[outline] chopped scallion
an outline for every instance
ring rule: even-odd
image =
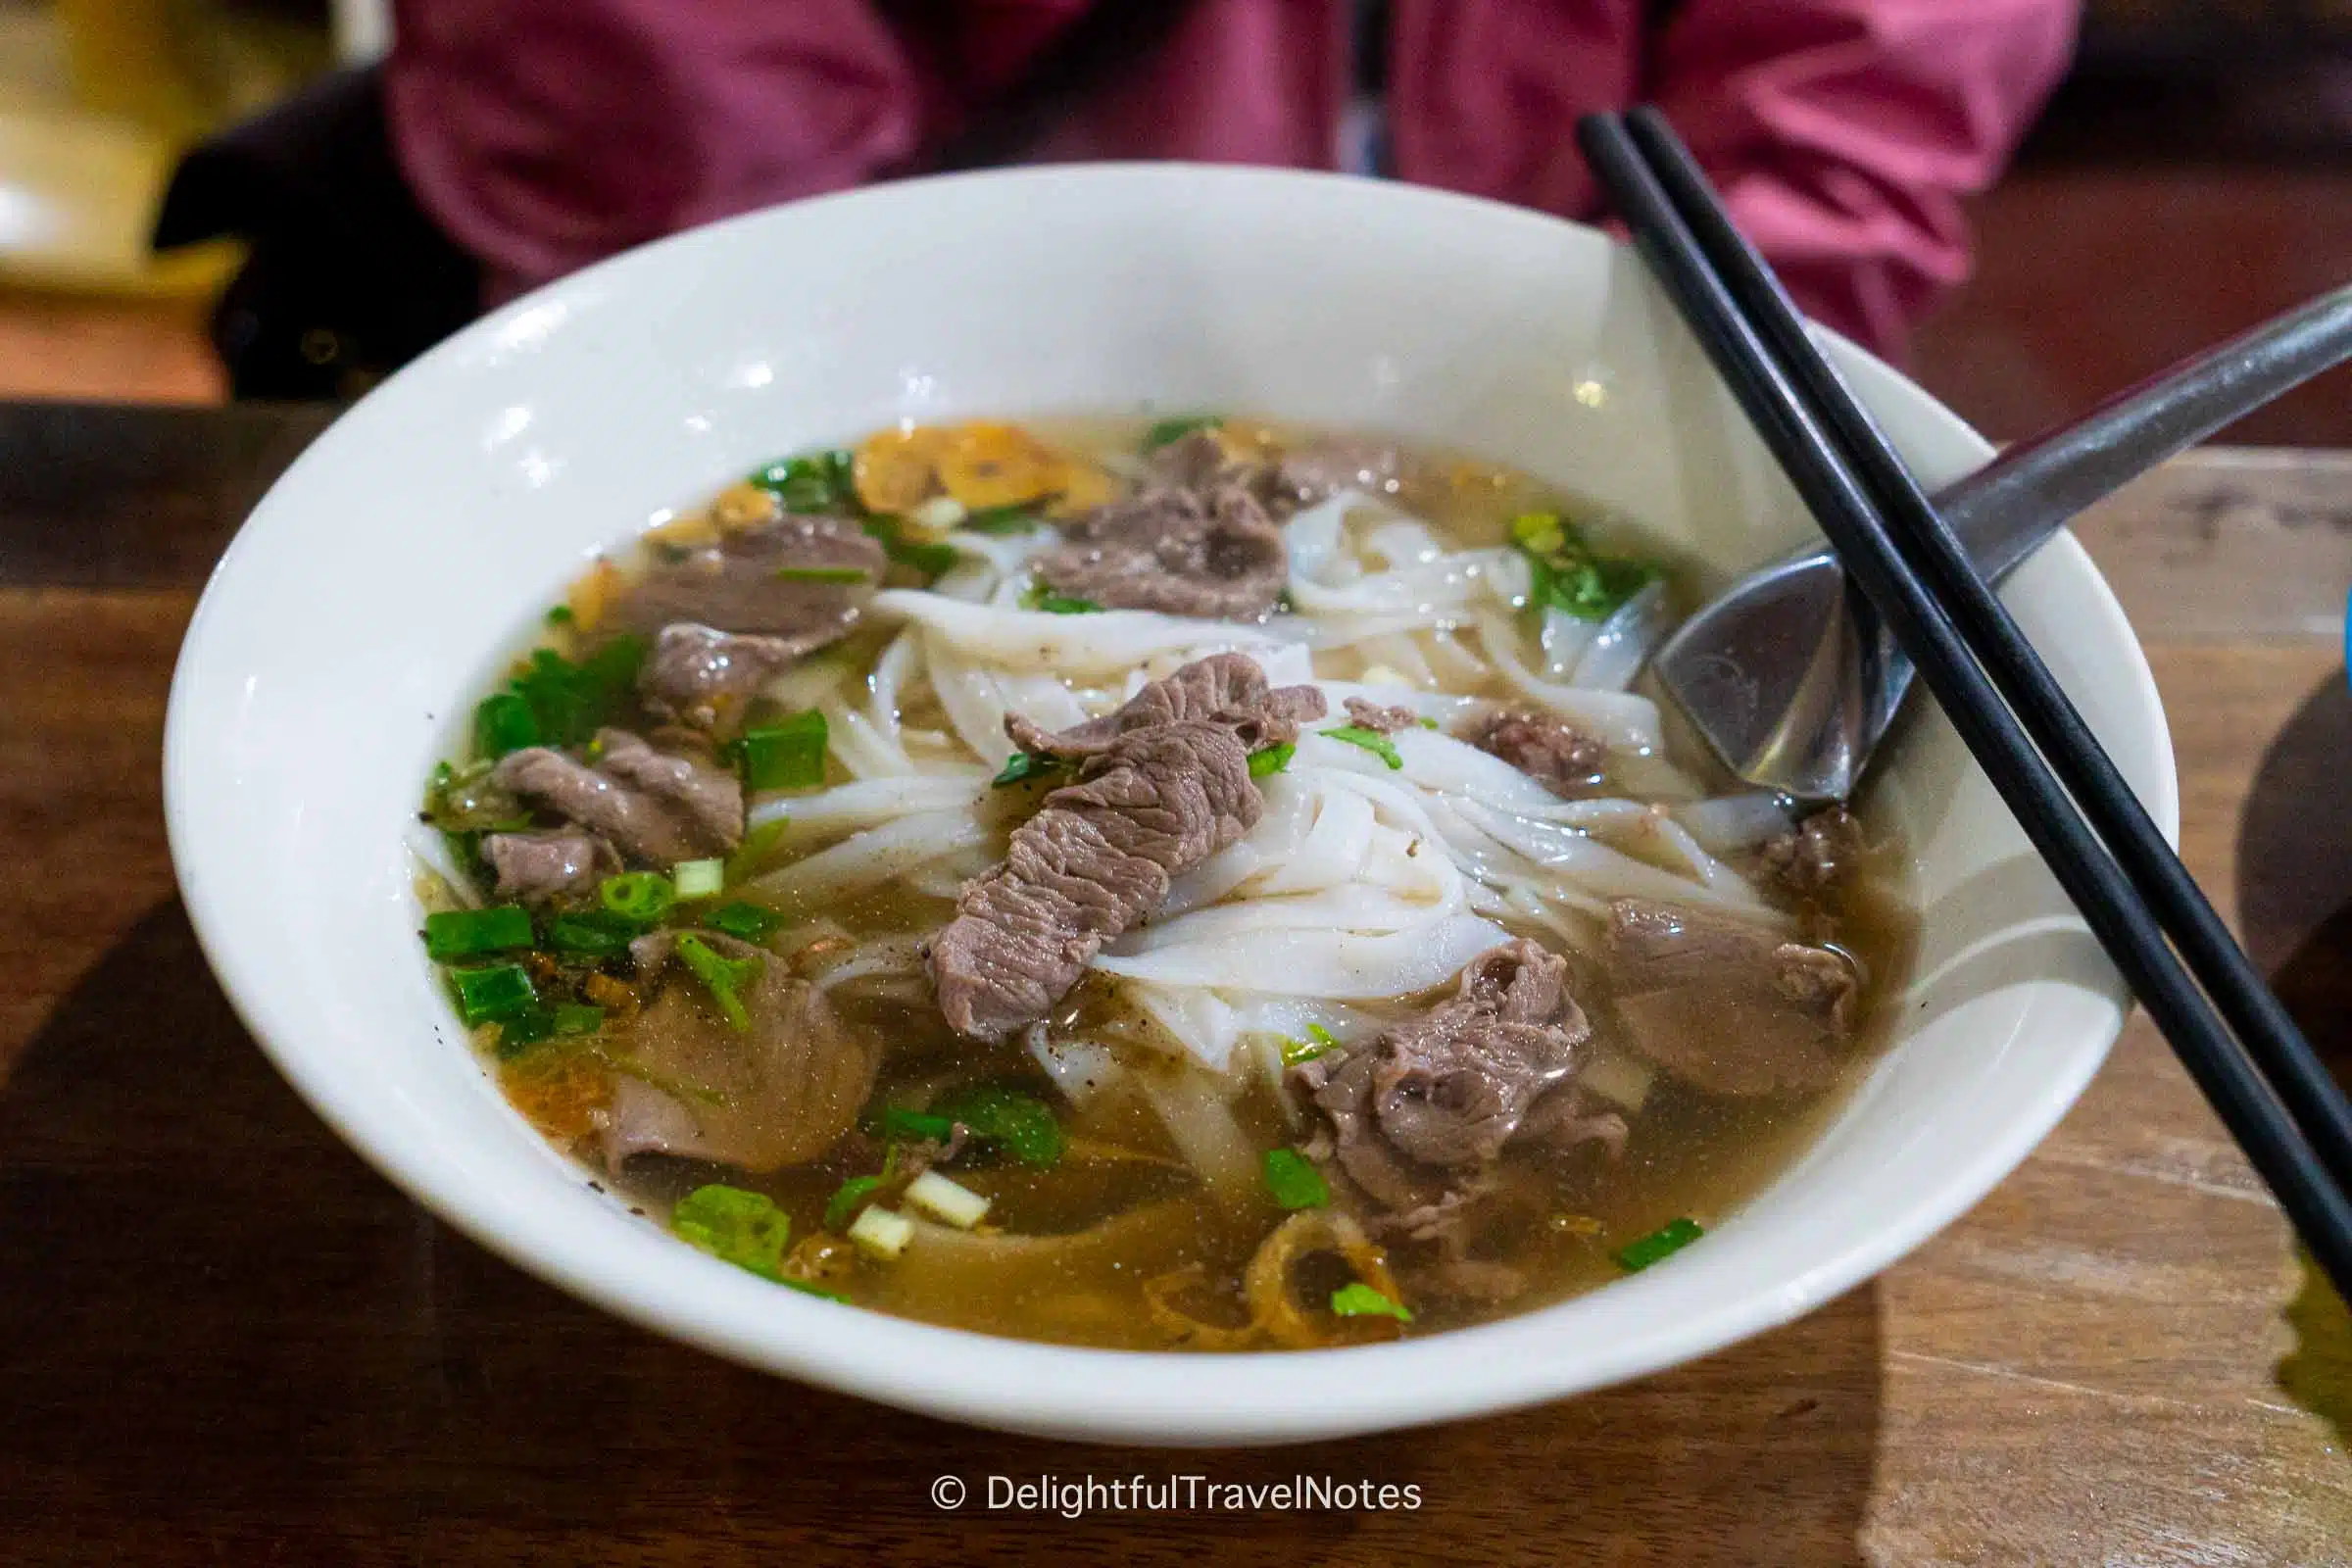
[[[1042,582],[1034,581],[1021,597],[1021,605],[1029,610],[1057,614],[1101,613],[1104,607],[1091,600],[1061,594],[1054,591]]]
[[[724,861],[718,858],[680,862],[673,867],[673,881],[677,900],[683,901],[715,896],[723,887]]]
[[[1329,1206],[1330,1192],[1323,1176],[1312,1163],[1294,1150],[1285,1148],[1268,1151],[1263,1159],[1263,1174],[1268,1189],[1281,1208],[1292,1210]]]
[[[885,1179],[884,1175],[865,1175],[845,1180],[827,1201],[822,1222],[825,1228],[839,1232],[845,1229],[859,1207],[882,1186]]]
[[[450,969],[449,976],[463,1019],[468,1028],[511,1017],[537,1004],[537,994],[527,972],[517,963],[504,963],[485,966]]]
[[[423,925],[427,955],[437,962],[514,948],[528,948],[534,939],[530,914],[519,905],[508,905],[484,908],[446,910],[428,914]]]
[[[558,1036],[576,1037],[596,1034],[603,1028],[605,1016],[604,1007],[589,1004],[568,1003],[560,1004],[553,1009],[552,1018],[553,1033]]]
[[[1029,531],[1041,525],[1043,521],[1030,503],[1021,503],[970,512],[962,520],[962,527],[986,534],[999,535]]]
[[[1658,1230],[1641,1238],[1617,1251],[1614,1256],[1620,1267],[1630,1272],[1637,1272],[1655,1264],[1703,1236],[1703,1229],[1695,1220],[1684,1215],[1672,1220]]]
[[[859,1213],[847,1232],[850,1240],[868,1254],[883,1260],[893,1260],[902,1254],[914,1233],[913,1222],[891,1210],[877,1206],[869,1206]]]
[[[1222,416],[1213,415],[1195,415],[1161,419],[1149,427],[1141,443],[1141,450],[1148,453],[1171,444],[1196,431],[1218,428],[1222,422]]]
[[[716,930],[754,944],[762,942],[784,923],[783,916],[765,907],[744,901],[738,901],[722,906],[705,917],[704,923]]]
[[[657,923],[676,903],[676,894],[672,881],[657,872],[640,871],[623,873],[604,879],[599,888],[600,901],[605,909],[619,917],[646,925]]]
[[[1065,1145],[1062,1130],[1050,1107],[1037,1098],[996,1085],[983,1084],[956,1092],[936,1107],[938,1113],[970,1129],[972,1133],[1019,1162],[1034,1167],[1051,1167],[1059,1161]]]
[[[808,709],[766,725],[747,729],[735,745],[746,791],[813,787],[824,782],[830,729],[823,711]]]
[[[788,566],[776,568],[772,576],[781,581],[859,585],[869,579],[865,568],[857,566]]]
[[[906,1202],[938,1220],[963,1230],[973,1229],[987,1213],[992,1200],[936,1171],[926,1170],[909,1184],[905,1194]]]
[[[1281,1058],[1284,1066],[1295,1066],[1313,1059],[1326,1054],[1328,1047],[1312,1042],[1285,1036],[1281,1038]]]
[[[697,1189],[679,1201],[672,1212],[672,1229],[681,1239],[722,1260],[772,1281],[783,1283],[782,1256],[790,1236],[790,1218],[765,1195],[713,1183]]]
[[[1331,1051],[1339,1049],[1341,1044],[1329,1030],[1319,1023],[1310,1021],[1305,1027],[1309,1036],[1323,1051]]]
[[[856,504],[852,454],[835,449],[764,465],[749,476],[749,483],[774,493],[788,511],[801,514],[821,513]]]
[[[572,609],[567,605],[557,605],[546,612],[545,620],[548,625],[566,625],[572,623],[575,617]]]
[[[882,1111],[879,1121],[880,1130],[884,1137],[946,1143],[954,1136],[954,1120],[949,1117],[892,1105]]]
[[[1331,1310],[1339,1316],[1386,1316],[1407,1324],[1414,1316],[1408,1308],[1363,1282],[1352,1282],[1332,1293],[1330,1299]]]
[[[676,941],[676,953],[709,991],[729,1026],[740,1033],[750,1030],[750,1014],[741,995],[761,975],[765,963],[758,956],[735,960],[725,958],[693,934],[681,934]]]
[[[602,909],[560,914],[549,922],[545,942],[549,950],[570,956],[599,960],[617,956],[626,952],[631,941],[646,930],[646,923]]]
[[[1263,748],[1250,754],[1249,760],[1249,773],[1253,778],[1263,778],[1284,771],[1296,755],[1296,743],[1286,742]]]
[[[1009,758],[1002,770],[992,780],[992,787],[1003,787],[1064,770],[1067,765],[1062,760],[1042,754],[1017,752]]]
[[[1350,724],[1327,728],[1318,732],[1327,737],[1362,749],[1381,759],[1391,770],[1402,768],[1402,760],[1388,736],[1364,726]]]

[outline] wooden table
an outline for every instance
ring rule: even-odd
[[[357,1563],[1067,1560],[1642,1564],[2337,1563],[2352,1561],[2352,1328],[2302,1280],[2282,1220],[2156,1036],[2138,1020],[2064,1127],[1971,1215],[1903,1264],[1790,1327],[1630,1388],[1490,1421],[1285,1451],[1185,1453],[1097,1450],[965,1431],[767,1379],[629,1329],[489,1257],[401,1199],[302,1108],[242,1031],[203,963],[174,892],[158,808],[158,749],[170,668],[204,570],[259,488],[324,421],[310,411],[181,412],[0,408],[0,1560]],[[2084,527],[2149,648],[2180,748],[2187,858],[2322,1044],[2352,1064],[2352,718],[2338,633],[2352,564],[2352,457],[2211,452],[2147,480]],[[1092,1475],[1266,1483],[1304,1473],[1420,1488],[1417,1512],[1045,1516],[987,1511],[984,1478]],[[953,1514],[929,1500],[937,1475],[964,1477],[974,1499]]]

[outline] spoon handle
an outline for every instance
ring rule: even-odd
[[[1998,580],[2076,514],[2167,459],[2352,356],[2352,284],[2347,284],[2206,350],[2110,399],[2080,419],[2009,448],[1985,466],[1937,495],[1936,505],[1983,575]]]

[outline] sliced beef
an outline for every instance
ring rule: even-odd
[[[1861,979],[1851,959],[1834,950],[1782,939],[1778,934],[1719,913],[1638,900],[1618,900],[1610,905],[1607,943],[1616,994],[1615,1008],[1627,1045],[1672,1076],[1707,1093],[1740,1097],[1820,1089],[1833,1080],[1849,1059]]]
[[[1149,683],[1115,712],[1058,732],[1047,731],[1022,715],[1008,712],[1005,733],[1025,752],[1075,760],[1104,752],[1121,734],[1186,719],[1205,719],[1230,727],[1249,750],[1296,741],[1298,725],[1323,717],[1327,707],[1321,691],[1313,686],[1271,688],[1260,665],[1248,655],[1228,652],[1193,662],[1160,680]]]
[[[1592,790],[1603,782],[1607,752],[1604,742],[1583,734],[1559,719],[1531,711],[1503,710],[1487,714],[1464,736],[1471,744],[1512,764],[1560,796],[1568,797]]]
[[[1348,1177],[1385,1207],[1401,1211],[1433,1203],[1461,1174],[1492,1165],[1544,1094],[1564,1084],[1592,1031],[1568,991],[1565,961],[1524,939],[1485,953],[1461,972],[1455,996],[1390,1029],[1335,1065],[1310,1060],[1299,1075],[1333,1127],[1336,1158]]]
[[[1841,884],[1858,869],[1865,852],[1859,820],[1842,805],[1829,807],[1808,816],[1796,829],[1766,844],[1760,856],[1765,873],[1792,892],[1806,896],[1816,896]]]
[[[1419,726],[1419,715],[1411,709],[1399,706],[1379,705],[1359,697],[1348,697],[1344,704],[1350,724],[1385,735]]]
[[[611,847],[593,834],[572,830],[490,834],[482,842],[482,852],[496,873],[495,896],[535,905],[564,894],[593,890],[603,876],[619,869],[619,861]]]
[[[626,1069],[618,1076],[603,1143],[607,1164],[616,1168],[634,1154],[656,1152],[713,1161],[758,1174],[817,1158],[849,1132],[873,1084],[879,1058],[876,1042],[843,1024],[819,990],[790,975],[782,959],[723,934],[702,930],[695,935],[727,960],[758,959],[761,972],[740,995],[751,1022],[748,1031],[730,1027],[696,975],[673,957],[674,941],[645,955],[659,971],[660,989],[652,1001],[612,1039]]]
[[[801,655],[840,638],[858,622],[861,601],[882,578],[887,563],[882,546],[848,518],[789,515],[756,528],[729,533],[715,543],[659,563],[622,592],[609,614],[612,626],[651,638],[674,624],[684,623],[777,638]]]
[[[1338,437],[1312,439],[1291,449],[1275,466],[1275,486],[1284,504],[1293,507],[1311,505],[1347,489],[1372,495],[1396,495],[1415,476],[1413,461],[1398,447],[1374,441]]]
[[[1036,559],[1037,578],[1055,592],[1112,608],[1148,610],[1204,618],[1252,618],[1273,611],[1288,577],[1288,553],[1282,535],[1258,499],[1240,483],[1217,480],[1200,489],[1173,485],[1154,487],[1102,506],[1067,527],[1064,540]]]
[[[1321,694],[1309,686],[1269,691],[1262,669],[1245,655],[1223,655],[1197,662],[1147,687],[1117,712],[1057,736],[1008,718],[1007,731],[1023,747],[1082,760],[1075,781],[1048,795],[1037,814],[1013,833],[1005,862],[964,885],[956,915],[931,943],[928,959],[943,1013],[957,1032],[997,1040],[1040,1019],[1068,992],[1103,945],[1142,921],[1165,897],[1170,881],[1250,831],[1262,813],[1262,800],[1249,772],[1249,753],[1322,711]]]
[[[737,728],[751,699],[773,677],[791,666],[806,651],[802,643],[792,638],[728,632],[695,622],[679,622],[662,628],[640,673],[639,690],[649,710],[677,723],[715,734]]]
[[[632,860],[662,864],[726,853],[740,843],[744,829],[744,805],[738,776],[697,758],[661,752],[631,732],[608,728],[597,734],[594,765],[549,748],[528,748],[512,753],[498,763],[493,777],[501,787],[551,809],[580,827],[607,840]]]

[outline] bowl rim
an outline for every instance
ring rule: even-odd
[[[2116,1021],[2069,1053],[2065,1066],[1892,1222],[1846,1237],[1784,1289],[1717,1300],[1627,1345],[1579,1345],[1547,1359],[1532,1327],[1563,1303],[1426,1339],[1278,1355],[1115,1350],[1046,1345],[865,1312],[847,1334],[832,1304],[793,1297],[714,1260],[684,1254],[671,1280],[646,1278],[630,1246],[591,1249],[542,1227],[526,1207],[451,1175],[376,1129],[301,1042],[302,1021],[274,1004],[268,966],[223,902],[220,851],[205,842],[200,808],[208,765],[195,689],[225,590],[300,514],[273,505],[348,441],[364,438],[435,371],[529,315],[577,293],[624,287],[638,274],[808,209],[920,204],[935,186],[958,182],[1280,186],[1424,206],[1435,223],[1451,217],[1592,232],[1589,226],[1479,197],[1328,172],[1221,166],[1106,163],[959,173],[867,187],[747,213],[661,239],[592,266],[491,312],[368,393],[305,451],[263,498],[213,568],[184,637],[170,692],[164,739],[164,812],[172,863],[198,942],[241,1022],[311,1110],[403,1194],[496,1255],[633,1323],[740,1362],[905,1408],[1004,1430],[1163,1446],[1301,1441],[1509,1411],[1653,1373],[1786,1324],[1874,1276],[1964,1214],[2022,1161],[2072,1106],[2111,1050],[2130,1001],[2118,979],[2100,989],[2116,1005]],[[2169,839],[2178,841],[2178,783],[2168,725],[2146,658],[2110,587],[2071,533],[2045,547],[2092,644],[2117,650],[2160,764],[2146,806]],[[1898,401],[1989,456],[1990,446],[1922,388],[1838,334],[1828,333],[1838,364],[1872,404]],[[1221,1396],[1204,1409],[1200,1393],[1213,1382]]]

